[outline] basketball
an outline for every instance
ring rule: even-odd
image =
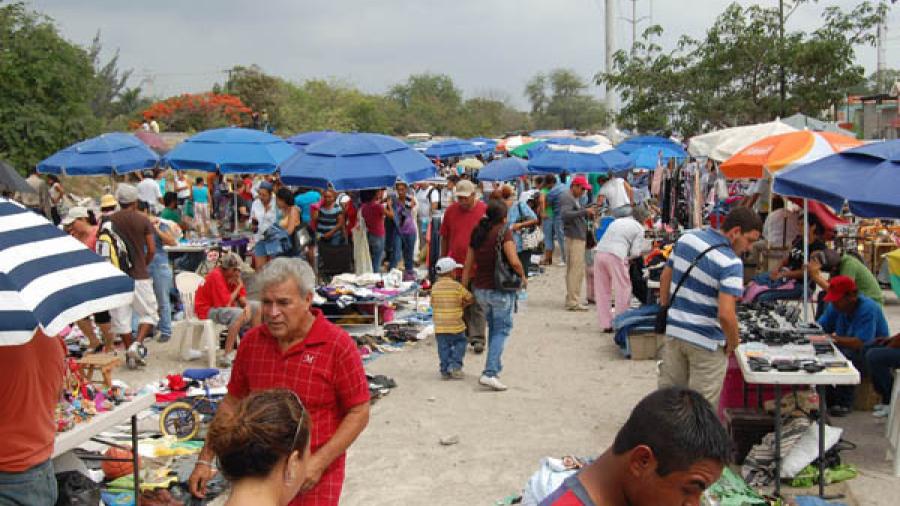
[[[103,461],[101,466],[107,480],[113,480],[120,477],[133,474],[133,464],[130,460],[126,462],[112,461]],[[130,459],[134,458],[130,450],[111,447],[103,455],[115,458]]]

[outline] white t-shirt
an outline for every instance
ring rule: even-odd
[[[259,199],[255,199],[252,204],[250,214],[250,220],[256,220],[258,224],[257,233],[255,236],[257,240],[261,240],[266,230],[275,223],[277,218],[276,207],[273,196],[269,203],[269,208],[267,209]]]
[[[601,186],[599,193],[600,196],[604,196],[608,205],[611,210],[627,205],[631,203],[625,188],[625,181],[621,178],[613,177]]]
[[[158,182],[154,179],[147,177],[142,180],[137,186],[138,196],[140,200],[152,205],[157,205],[162,197],[161,191]]]
[[[612,254],[624,260],[636,257],[642,254],[645,250],[649,249],[644,238],[644,228],[632,216],[615,219],[607,228],[595,248],[595,252],[603,252]]]
[[[790,247],[796,237],[800,235],[802,230],[799,213],[787,211],[784,207],[771,212],[767,217],[763,229],[763,236],[771,247]]]

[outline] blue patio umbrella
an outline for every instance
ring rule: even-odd
[[[156,166],[159,161],[158,155],[143,142],[132,134],[115,132],[101,135],[69,146],[42,161],[36,166],[39,173],[90,176],[121,174]]]
[[[562,137],[558,138],[550,138],[543,142],[536,143],[533,147],[527,149],[528,157],[532,158],[542,151],[549,149],[549,145],[566,146],[590,147],[599,145],[598,143],[593,141],[571,137]]]
[[[43,217],[10,200],[0,198],[0,291],[3,303],[0,307],[0,345],[18,345],[29,341],[39,327],[49,336],[57,335],[68,325],[95,313],[131,304],[134,284],[132,279],[116,268],[109,262],[84,246],[81,242],[58,229]]]
[[[857,216],[869,218],[900,218],[900,140],[890,140],[856,147],[803,165],[777,172],[774,181],[774,192],[782,195],[812,199],[825,203],[835,209],[841,209],[846,201],[849,205],[850,211]]]
[[[490,138],[482,137],[474,137],[467,140],[476,146],[480,148],[483,154],[488,153],[492,153],[495,149],[498,143],[496,140]]]
[[[300,133],[285,139],[286,141],[294,146],[298,149],[303,149],[310,144],[324,140],[339,134],[339,132],[328,130],[324,130],[322,131],[313,131]]]
[[[674,149],[682,149],[680,144],[668,138],[657,136],[635,136],[627,139],[616,146],[618,150],[627,155],[636,150],[648,146],[668,146]]]
[[[570,174],[575,173],[603,173],[624,171],[633,167],[633,162],[626,156],[618,151],[613,149],[591,152],[589,148],[580,148],[569,145],[568,149],[557,149],[549,148],[536,154],[528,163],[529,170],[534,172],[559,173],[565,171]]]
[[[444,159],[454,157],[459,157],[467,155],[477,155],[482,153],[481,149],[471,142],[459,139],[448,139],[433,144],[426,149],[425,155],[430,158]]]
[[[528,174],[528,162],[518,157],[509,157],[490,162],[481,169],[478,174],[478,179],[488,181],[506,181],[513,180],[524,175]]]
[[[635,168],[639,168],[653,170],[657,167],[661,159],[663,165],[667,164],[669,160],[674,158],[677,164],[681,164],[686,159],[687,155],[683,149],[661,144],[656,146],[646,146],[633,151],[628,155],[634,163]]]
[[[163,159],[164,163],[176,170],[200,170],[210,172],[218,170],[224,174],[241,173],[273,173],[279,164],[297,152],[296,148],[281,138],[263,131],[241,128],[222,128],[205,131],[190,137],[167,154]]]
[[[336,136],[308,146],[305,151],[298,152],[280,166],[281,178],[286,184],[324,189],[331,185],[337,190],[352,190],[373,189],[393,186],[397,180],[412,183],[435,177],[436,169],[430,160],[403,142],[385,135],[366,133],[347,133]]]

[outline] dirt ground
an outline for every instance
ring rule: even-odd
[[[600,334],[594,312],[572,313],[563,310],[564,268],[555,266],[530,281],[527,300],[517,315],[504,355],[502,379],[510,388],[505,392],[487,392],[476,383],[484,363],[484,355],[467,354],[464,381],[441,381],[433,338],[368,363],[368,372],[393,376],[399,387],[373,405],[369,426],[350,450],[342,505],[486,505],[520,491],[544,456],[596,455],[609,445],[637,401],[656,387],[655,362],[624,360],[608,334]],[[845,437],[860,446],[856,451],[844,453],[846,460],[859,466],[861,476],[845,485],[851,505],[892,505],[900,494],[900,479],[890,476],[890,463],[884,460],[884,421],[861,412],[837,422],[847,429]],[[176,359],[175,345],[150,343],[151,363],[145,371],[120,371],[119,377],[138,385],[186,367]],[[893,332],[900,331],[900,302],[890,293],[887,310]],[[457,435],[459,444],[444,447],[439,440]]]

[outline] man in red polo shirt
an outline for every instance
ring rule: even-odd
[[[236,253],[228,252],[221,257],[218,266],[209,273],[195,294],[195,312],[198,318],[212,320],[217,324],[226,326],[228,330],[225,345],[224,354],[220,361],[221,367],[230,367],[235,357],[234,350],[237,337],[240,331],[260,324],[259,309],[246,299],[246,290],[241,277],[242,260]]]
[[[566,479],[559,488],[541,501],[540,506],[678,506],[686,504],[699,504],[704,490],[717,481],[730,458],[731,448],[730,438],[707,400],[695,391],[680,387],[671,387],[653,392],[639,402],[617,435],[613,445],[588,466]]]
[[[441,223],[440,234],[441,258],[449,256],[462,266],[465,262],[472,233],[478,223],[485,215],[487,207],[485,203],[477,198],[474,184],[468,180],[460,180],[454,191],[456,202],[449,206],[445,212]],[[486,321],[484,313],[479,304],[471,304],[464,310],[464,317],[467,339],[474,349],[475,353],[482,353],[484,349]],[[456,274],[457,279],[462,274],[460,269]],[[471,290],[471,286],[466,287]]]
[[[252,391],[286,387],[297,393],[311,416],[311,455],[306,462],[306,474],[300,494],[293,499],[290,506],[330,506],[338,504],[344,478],[345,452],[367,425],[369,414],[369,397],[368,382],[355,343],[343,329],[327,321],[319,310],[311,307],[315,284],[314,273],[307,263],[299,259],[281,257],[268,263],[257,278],[261,289],[263,324],[247,332],[238,350],[226,396],[218,408],[219,412],[232,412],[240,399]],[[189,481],[191,492],[200,498],[205,495],[206,482],[213,476],[213,452],[205,446]]]

